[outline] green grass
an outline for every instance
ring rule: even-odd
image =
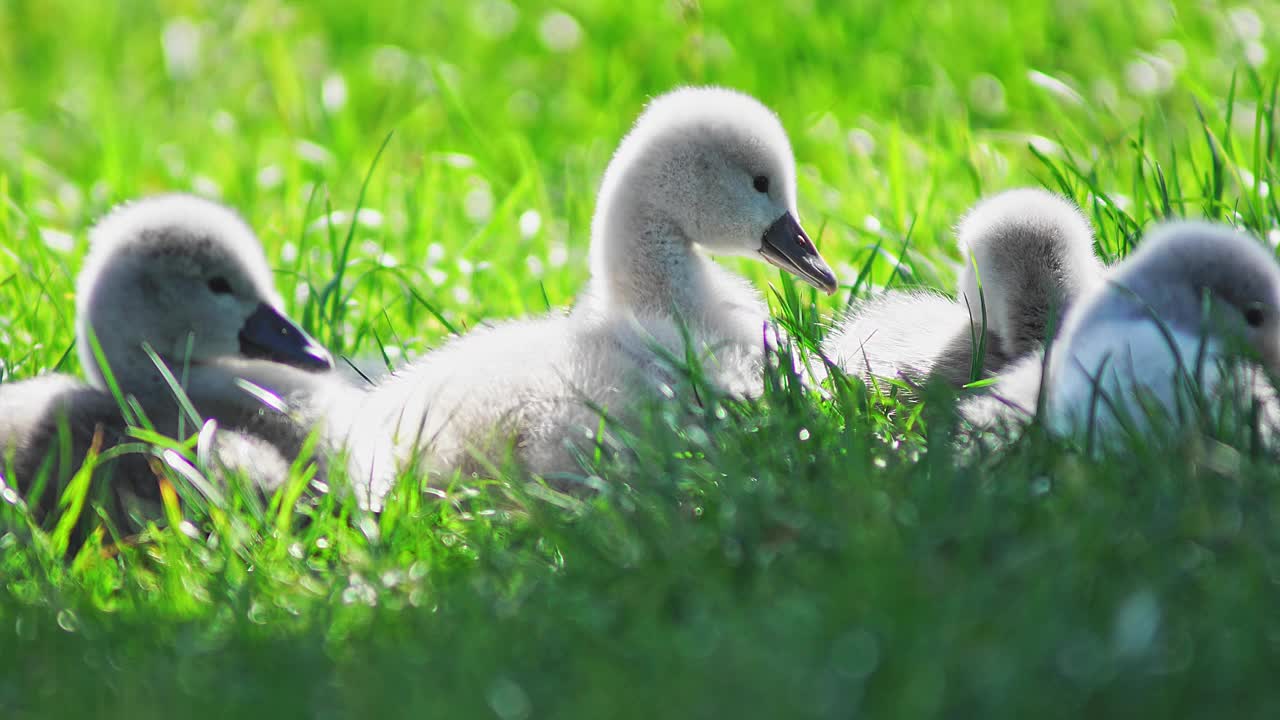
[[[607,493],[579,508],[501,478],[468,499],[423,497],[409,476],[379,518],[329,497],[305,526],[239,492],[222,508],[178,505],[195,536],[170,528],[105,559],[94,550],[67,562],[7,504],[1,510],[0,583],[0,717],[165,717],[787,718],[884,717],[1275,716],[1280,626],[1273,606],[1280,577],[1280,470],[1242,433],[1205,432],[1171,445],[1154,443],[1104,462],[1034,434],[999,451],[957,452],[949,396],[896,408],[897,390],[836,381],[825,399],[780,378],[758,404],[708,399],[702,413],[657,412],[635,440],[640,468],[599,467]],[[1280,9],[1262,2],[1252,11],[1202,2],[973,3],[969,2],[566,3],[577,44],[553,52],[539,32],[567,25],[548,4],[380,2],[96,2],[6,0],[0,17],[0,379],[17,380],[57,368],[78,373],[71,320],[73,282],[91,222],[115,202],[163,189],[214,193],[244,213],[263,238],[291,312],[335,352],[401,361],[480,321],[569,304],[583,283],[594,190],[612,149],[648,97],[681,83],[723,83],[755,94],[782,115],[800,163],[800,206],[805,224],[848,287],[829,301],[750,260],[731,263],[768,291],[783,322],[807,345],[851,298],[892,282],[951,287],[960,260],[949,228],[982,193],[1035,182],[1072,194],[1098,225],[1100,251],[1120,258],[1150,223],[1165,215],[1214,216],[1272,238],[1277,231],[1275,107]],[[164,49],[194,32],[201,40],[194,57]]]

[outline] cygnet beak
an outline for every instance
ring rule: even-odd
[[[308,370],[327,371],[333,369],[333,362],[327,350],[278,310],[265,303],[260,303],[255,311],[246,321],[239,333],[240,349],[244,357],[268,360]]]
[[[770,263],[793,274],[829,295],[834,293],[838,288],[836,277],[793,215],[789,211],[777,219],[764,233],[760,253]]]

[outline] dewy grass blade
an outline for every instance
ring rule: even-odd
[[[100,427],[95,432],[84,460],[73,476],[58,500],[59,515],[51,539],[53,552],[56,557],[64,556],[68,549],[72,532],[80,520],[91,486],[91,482],[98,465],[98,459],[103,443],[103,433]]]

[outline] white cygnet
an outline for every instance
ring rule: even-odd
[[[833,363],[852,374],[899,379],[917,387],[935,379],[957,387],[992,374],[1040,347],[1074,298],[1098,282],[1104,268],[1094,253],[1092,227],[1074,204],[1045,190],[1025,188],[1007,191],[981,201],[965,215],[956,229],[964,265],[960,273],[958,297],[955,301],[940,294],[916,290],[893,290],[857,304],[826,341],[824,350]]]
[[[348,431],[354,477],[370,481],[372,504],[397,472],[411,465],[442,473],[483,471],[512,452],[524,469],[541,476],[580,471],[579,453],[593,453],[602,413],[615,420],[676,379],[658,346],[678,358],[686,357],[686,336],[707,375],[723,389],[750,393],[759,387],[769,318],[766,302],[750,284],[711,261],[704,253],[761,257],[829,294],[836,289],[836,279],[797,220],[794,160],[787,135],[774,114],[748,95],[720,88],[684,88],[653,99],[615,153],[602,182],[592,226],[590,286],[572,311],[476,329],[413,363],[376,388]]]
[[[1256,370],[1280,370],[1280,268],[1271,252],[1256,240],[1225,226],[1193,221],[1166,223],[1151,231],[1141,245],[1068,313],[1059,337],[1048,351],[1048,361],[1039,352],[1022,360],[994,385],[990,394],[963,402],[960,411],[977,428],[1024,423],[1036,412],[1043,386],[1046,425],[1057,434],[1078,437],[1091,428],[1103,441],[1125,428],[1143,433],[1155,430],[1154,423],[1176,427],[1189,419],[1196,398],[1270,396]],[[1228,364],[1242,358],[1247,361],[1232,368]]]
[[[96,433],[102,434],[103,450],[125,440],[127,424],[107,379],[109,375],[130,407],[141,411],[158,431],[174,436],[189,435],[201,428],[183,413],[176,394],[145,348],[150,348],[181,386],[200,417],[216,419],[224,433],[245,432],[252,438],[227,438],[220,446],[238,448],[225,456],[229,464],[256,473],[242,457],[244,446],[273,447],[290,462],[308,435],[308,427],[278,409],[286,404],[308,404],[333,365],[327,352],[284,315],[267,261],[255,235],[234,212],[216,203],[185,195],[162,195],[118,206],[91,231],[89,254],[77,279],[76,344],[88,383],[58,373],[0,386],[0,476],[26,490],[45,465],[51,487],[60,487],[81,464]],[[154,494],[156,482],[144,456],[126,452],[111,463],[111,493]],[[279,457],[262,457],[262,468],[280,467]],[[284,478],[256,477],[268,489]],[[92,347],[96,338],[106,367],[100,365]],[[265,390],[274,408],[261,401]],[[52,500],[47,486],[44,501]]]

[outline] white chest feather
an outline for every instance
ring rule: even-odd
[[[1070,348],[1061,348],[1050,361],[1047,406],[1051,427],[1064,434],[1075,434],[1093,426],[1108,434],[1119,424],[1133,423],[1135,429],[1142,430],[1157,422],[1177,422],[1189,409],[1188,401],[1193,392],[1213,393],[1220,381],[1220,348],[1214,342],[1171,329],[1165,334],[1154,323],[1126,320],[1100,323],[1071,338]]]

